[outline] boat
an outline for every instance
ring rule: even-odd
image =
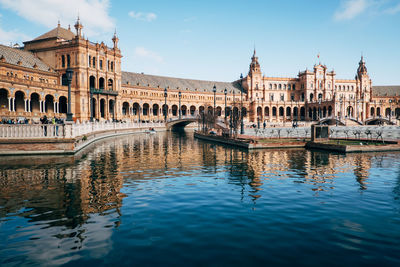
[[[154,128],[150,128],[146,130],[145,129],[145,133],[150,134],[155,134],[156,132]]]

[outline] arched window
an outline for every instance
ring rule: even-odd
[[[96,66],[96,59],[94,56],[92,59],[93,63],[92,61],[92,67],[95,68]]]
[[[61,63],[63,69],[65,66],[65,57],[63,54],[61,57]]]
[[[102,76],[99,80],[99,89],[104,90],[105,82],[103,77]]]
[[[113,90],[113,81],[114,80],[110,79],[108,81],[108,90]]]

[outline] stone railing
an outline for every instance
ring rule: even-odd
[[[103,131],[121,130],[138,129],[161,128],[165,127],[165,123],[141,123],[125,122],[121,123],[101,122],[83,122],[85,123],[62,124],[0,124],[0,139],[16,139],[57,138],[75,138],[75,137]]]

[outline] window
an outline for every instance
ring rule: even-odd
[[[313,89],[313,83],[311,83],[310,86],[311,89]]]
[[[95,68],[96,68],[96,59],[94,56],[92,59],[93,63],[92,61],[92,67]]]
[[[292,93],[291,96],[291,101],[294,101],[295,99],[294,93]]]
[[[274,101],[274,94],[270,93],[270,100],[273,101]]]
[[[91,60],[91,56],[89,54],[88,61],[88,65],[90,68]]]
[[[63,55],[61,57],[61,61],[62,63],[61,64],[63,69],[65,66],[65,56]]]
[[[272,84],[269,84],[269,89],[272,89]]]
[[[293,88],[294,91],[295,89],[295,85],[294,83],[292,88]]]
[[[103,67],[103,60],[100,60],[99,63],[99,67],[102,71]]]
[[[280,89],[282,89],[282,85],[280,83],[278,87]]]
[[[291,90],[291,84],[289,84],[288,87],[289,90]]]
[[[68,53],[67,58],[67,67],[70,67],[71,63],[70,56]]]
[[[280,100],[283,101],[284,101],[284,94],[280,94]]]
[[[114,63],[115,62],[111,61],[111,71],[113,71],[113,67]]]

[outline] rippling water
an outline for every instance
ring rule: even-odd
[[[290,265],[400,265],[400,153],[350,154],[346,155],[303,150],[268,150],[248,152],[194,140],[191,134],[168,133],[153,135],[134,135],[105,140],[72,157],[1,157],[0,166],[0,265],[10,266],[31,265],[141,265],[247,265],[271,264]]]

